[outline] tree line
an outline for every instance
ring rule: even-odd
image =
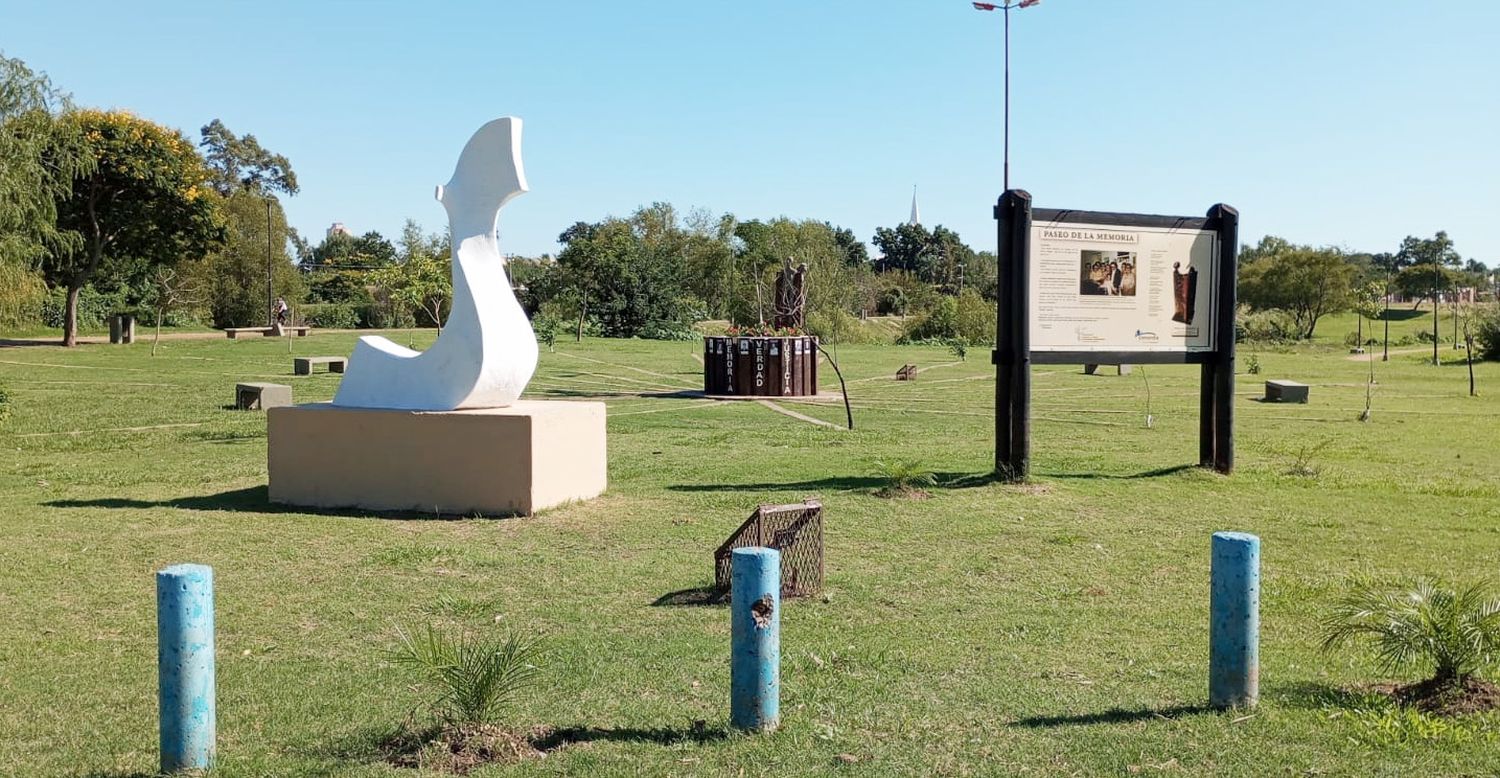
[[[449,239],[408,220],[394,242],[374,230],[358,235],[333,231],[315,244],[287,225],[282,203],[300,191],[290,160],[212,118],[196,139],[127,112],[81,108],[24,62],[0,56],[0,320],[0,327],[59,326],[66,344],[75,344],[80,326],[97,326],[108,312],[135,311],[152,324],[196,322],[223,327],[267,324],[272,298],[284,298],[304,322],[328,328],[442,326],[450,296]],[[877,229],[870,241],[876,255],[849,229],[817,219],[745,218],[657,202],[623,216],[573,224],[559,235],[557,256],[509,258],[507,271],[540,336],[690,338],[701,320],[719,320],[748,329],[769,323],[776,275],[786,260],[808,265],[807,330],[832,342],[869,338],[861,318],[900,315],[907,341],[993,342],[997,262],[992,252],[975,250],[947,227],[904,223]],[[1326,315],[1354,309],[1370,317],[1396,293],[1416,305],[1463,288],[1491,289],[1490,268],[1459,255],[1446,232],[1429,238],[1409,237],[1391,253],[1369,253],[1299,245],[1271,235],[1240,251],[1241,333],[1252,338],[1308,339]]]

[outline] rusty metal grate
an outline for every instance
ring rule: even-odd
[[[714,553],[716,589],[721,593],[729,592],[731,584],[731,552],[736,548],[755,546],[774,548],[781,552],[782,597],[813,595],[822,590],[824,574],[823,533],[823,512],[821,502],[808,500],[802,503],[785,505],[761,505]]]

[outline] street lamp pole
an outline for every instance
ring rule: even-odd
[[[1009,68],[1009,11],[1015,8],[1026,8],[1039,4],[1042,0],[1009,0],[1001,4],[982,2],[972,2],[972,6],[977,10],[986,11],[1002,10],[1004,16],[1003,73],[1004,94],[1003,109],[1003,188],[1009,191],[1009,121],[1010,91]]]
[[[267,281],[267,299],[266,308],[268,315],[268,326],[275,327],[275,320],[273,282],[272,239],[272,199],[268,194],[265,199],[267,216],[266,229],[266,259]]]

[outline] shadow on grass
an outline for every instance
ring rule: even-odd
[[[760,491],[846,491],[872,490],[889,486],[890,479],[877,476],[834,476],[826,478],[776,483],[716,484],[679,484],[667,486],[668,490],[684,492],[734,492],[751,490]],[[963,473],[941,472],[935,474],[938,488],[949,489],[978,487],[1005,482],[993,473]]]
[[[670,592],[662,595],[650,604],[654,607],[692,607],[721,606],[727,604],[727,591],[721,591],[711,586],[703,586]]]
[[[161,500],[145,500],[124,498],[62,499],[43,503],[46,507],[66,508],[144,509],[165,508],[200,511],[217,511],[266,514],[296,514],[352,518],[370,518],[400,520],[456,520],[477,518],[471,515],[449,515],[400,511],[386,511],[351,508],[319,508],[278,504],[268,500],[268,486],[257,486],[214,494]],[[510,518],[505,515],[485,518]]]
[[[162,774],[155,772],[148,772],[124,770],[103,770],[101,771],[91,771],[76,774],[78,778],[158,778]]]
[[[1041,472],[1037,475],[1054,478],[1067,479],[1094,479],[1127,480],[1157,478],[1201,469],[1196,465],[1185,464],[1176,466],[1161,468],[1130,474],[1092,473]]]
[[[1395,322],[1404,321],[1431,316],[1430,309],[1391,308],[1384,311],[1379,315],[1369,318],[1375,321],[1391,321]]]
[[[1185,716],[1220,712],[1205,705],[1180,705],[1163,708],[1114,709],[1093,713],[1059,716],[1029,717],[1012,722],[1012,726],[1031,728],[1047,728],[1065,726],[1080,726],[1098,724],[1114,724],[1129,723],[1154,719],[1170,720]]]

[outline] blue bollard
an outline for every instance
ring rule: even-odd
[[[1210,641],[1209,698],[1211,708],[1242,707],[1253,707],[1258,699],[1259,673],[1258,649],[1259,639],[1260,543],[1258,536],[1237,532],[1220,532],[1213,535],[1211,549]]]
[[[213,574],[209,566],[182,563],[157,572],[157,610],[161,773],[170,773],[185,770],[207,770],[215,759],[216,730]]]
[[[779,642],[781,597],[780,552],[764,547],[736,548],[732,553],[731,598],[731,725],[740,730],[767,731],[779,726]]]

